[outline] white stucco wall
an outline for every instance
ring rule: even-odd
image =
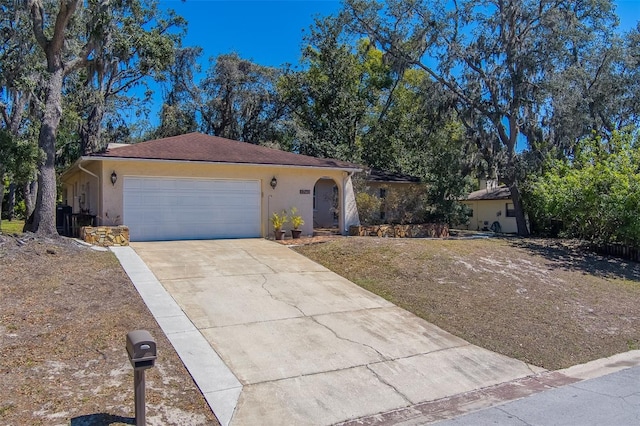
[[[507,217],[506,208],[507,203],[512,203],[507,199],[502,200],[486,200],[464,201],[464,203],[473,209],[473,215],[470,217],[468,225],[455,226],[458,228],[481,231],[485,228],[489,229],[491,225],[494,221],[499,221],[503,233],[517,233],[517,226],[515,217]]]
[[[97,215],[99,224],[110,224],[105,218],[105,212],[111,219],[119,216],[122,224],[126,225],[126,219],[123,212],[123,185],[127,176],[196,178],[211,179],[254,179],[260,181],[262,214],[261,227],[263,236],[271,235],[273,228],[269,219],[272,213],[288,210],[295,205],[306,223],[301,228],[304,235],[313,235],[313,189],[319,178],[330,178],[341,185],[349,181],[347,171],[313,168],[300,168],[281,166],[231,165],[190,162],[174,162],[127,160],[107,160],[99,161],[87,160],[82,163],[84,168],[97,175],[98,179],[83,171],[74,171],[65,175],[63,183],[67,196],[67,202],[74,207],[74,213],[79,208],[76,201],[81,194],[82,185],[89,182],[88,202],[92,213]],[[112,186],[110,175],[115,171],[118,177],[116,184]],[[276,189],[271,189],[270,182],[274,176],[278,181]],[[340,217],[341,227],[353,220]],[[286,223],[285,230],[291,229],[291,223]],[[354,206],[356,199],[351,195]]]
[[[355,193],[351,177],[350,176],[345,179],[344,192],[344,198],[345,220],[344,231],[347,232],[350,226],[356,226],[360,225],[359,215],[356,202]]]

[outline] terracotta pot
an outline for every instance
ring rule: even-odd
[[[295,239],[299,239],[301,235],[302,231],[302,230],[297,229],[293,229],[291,230],[292,238]]]
[[[275,233],[274,234],[275,240],[282,240],[284,239],[285,231],[283,230],[277,230],[273,232]]]

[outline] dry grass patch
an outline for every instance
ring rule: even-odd
[[[95,251],[67,239],[43,240],[26,233],[19,238],[0,235],[0,389],[0,424],[56,425],[96,425],[133,424],[134,407],[133,374],[125,349],[126,332],[135,329],[148,329],[157,341],[159,357],[155,368],[146,371],[147,397],[147,425],[183,425],[218,424],[193,381],[112,253]]]
[[[640,313],[637,302],[640,298],[640,264],[602,257],[583,251],[567,242],[542,240],[499,239],[449,240],[387,239],[352,237],[296,248],[299,252],[354,282],[454,334],[482,347],[549,369],[559,369],[640,347]]]

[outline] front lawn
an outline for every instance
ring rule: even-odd
[[[146,411],[149,424],[218,425],[217,421],[174,350],[118,262],[113,253],[94,250],[67,238],[41,238],[33,234],[23,234],[18,237],[0,235],[0,359],[0,425],[134,425],[133,371],[125,349],[126,333],[137,328],[149,330],[158,343],[158,359],[155,367],[146,371]]]
[[[436,240],[350,237],[319,244],[297,247],[297,251],[356,283],[452,333],[478,345],[547,369],[559,369],[640,347],[640,264],[594,255],[562,241],[516,239]]]
[[[14,233],[18,234],[22,233],[24,225],[24,220],[14,220],[10,221],[6,220],[2,220],[0,223],[0,232],[7,234],[14,234]]]

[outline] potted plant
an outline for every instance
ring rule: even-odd
[[[284,210],[279,214],[276,212],[273,213],[270,219],[272,224],[274,228],[274,234],[275,240],[282,240],[284,236],[285,232],[282,228],[283,226],[288,220],[287,214],[285,210]]]
[[[303,231],[298,228],[304,224],[304,221],[300,215],[298,215],[298,211],[296,207],[290,207],[291,214],[290,218],[293,228],[291,231],[293,239],[298,239]]]

